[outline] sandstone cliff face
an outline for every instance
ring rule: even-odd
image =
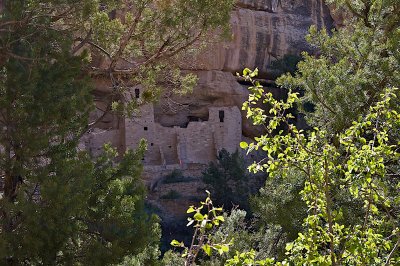
[[[267,73],[271,62],[288,54],[299,54],[303,51],[311,51],[304,38],[307,33],[308,29],[311,25],[316,25],[320,27],[332,28],[333,22],[329,8],[324,4],[323,0],[239,0],[235,9],[232,13],[231,21],[232,27],[232,41],[218,44],[212,44],[210,48],[199,58],[199,63],[197,67],[206,70],[219,70],[231,72],[235,72],[239,71],[245,67],[253,68],[258,67],[262,73]]]
[[[337,5],[331,4],[327,6],[329,7],[330,12],[331,16],[334,22],[334,27],[337,28],[343,27],[345,24],[345,20],[348,19],[349,19],[348,14],[346,16],[346,12],[340,7],[335,6]]]
[[[312,48],[304,41],[310,25],[316,25],[320,28],[325,27],[329,29],[334,27],[334,22],[331,16],[329,7],[325,5],[323,0],[239,0],[231,16],[232,36],[230,41],[211,43],[187,68],[197,74],[199,78],[199,82],[193,93],[186,97],[174,97],[170,99],[163,99],[155,108],[155,121],[167,126],[183,124],[188,118],[193,116],[202,118],[206,117],[210,106],[238,106],[239,109],[248,96],[247,85],[242,85],[237,82],[236,72],[240,73],[246,67],[253,69],[257,67],[260,71],[260,78],[273,78],[274,69],[271,68],[271,62],[281,59],[285,55],[299,55],[303,51],[312,52]],[[160,106],[165,106],[166,101],[174,102],[189,107],[174,115],[164,111]],[[261,128],[254,127],[244,118],[242,122],[244,136],[253,137],[261,134]],[[274,88],[269,88],[275,91],[276,95],[284,93]]]

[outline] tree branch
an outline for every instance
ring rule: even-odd
[[[72,53],[74,55],[88,42],[92,34],[92,30],[91,28],[84,39],[78,38],[77,40],[81,41],[80,42],[78,45],[73,48]]]
[[[385,266],[389,266],[390,265],[390,261],[398,247],[399,247],[400,243],[400,237],[399,235],[398,240],[393,248],[390,253],[386,261]]]

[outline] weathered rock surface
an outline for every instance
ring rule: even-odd
[[[344,26],[345,25],[345,21],[347,18],[345,12],[339,6],[339,8],[335,5],[332,4],[328,5],[328,9],[329,8],[332,19],[333,19],[335,28],[339,28]]]
[[[218,107],[237,106],[240,111],[243,102],[247,100],[249,93],[247,88],[249,85],[243,85],[239,83],[237,77],[231,73],[219,70],[205,70],[193,72],[199,77],[198,84],[191,94],[179,97],[163,97],[160,102],[154,106],[155,122],[167,127],[176,126],[182,126],[194,120],[199,120],[204,121],[208,119],[209,108]],[[246,117],[242,110],[242,135],[249,137],[259,136],[263,131],[263,127],[254,127]],[[275,94],[276,97],[283,97],[284,91],[273,87],[267,89]]]
[[[311,24],[320,27],[333,28],[333,22],[329,9],[323,2],[323,0],[240,0],[237,4],[236,8],[232,13],[231,21],[232,27],[232,40],[228,42],[216,44],[213,43],[198,59],[197,69],[212,70],[220,70],[235,73],[246,67],[253,68],[258,67],[260,71],[264,74],[268,72],[268,67],[271,62],[288,54],[299,54],[303,51],[311,51],[311,47],[305,42],[305,36]]]
[[[248,96],[247,85],[242,85],[238,83],[235,73],[240,72],[246,67],[253,69],[257,67],[260,71],[260,77],[272,77],[271,62],[280,59],[285,55],[299,55],[303,50],[312,52],[312,48],[305,42],[305,37],[311,24],[320,27],[333,28],[334,24],[329,7],[325,5],[323,0],[239,0],[234,11],[232,11],[231,23],[232,27],[232,40],[221,43],[212,43],[192,62],[188,68],[198,75],[199,79],[198,85],[194,90],[193,94],[185,97],[170,97],[162,99],[159,104],[155,106],[155,121],[165,126],[175,126],[187,123],[189,118],[207,119],[208,107],[236,106],[240,108]],[[243,118],[242,125],[243,135],[249,137],[259,136],[263,129],[252,126],[248,120]],[[277,96],[284,93],[275,88],[271,88]]]

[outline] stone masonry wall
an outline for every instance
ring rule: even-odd
[[[154,121],[154,109],[153,105],[147,105],[142,107],[139,115],[135,117],[125,119],[125,140],[126,148],[135,148],[143,137],[148,143],[148,149],[143,159],[144,165],[179,165],[183,167],[188,164],[207,164],[215,159],[218,151],[223,148],[234,153],[241,139],[242,131],[241,118],[241,114],[239,110],[236,106],[230,107],[213,107],[209,108],[209,121],[194,121],[190,122],[185,126],[164,126]]]

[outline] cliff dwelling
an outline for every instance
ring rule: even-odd
[[[291,1],[265,0],[261,1],[241,0],[231,14],[232,40],[221,43],[213,43],[192,60],[181,62],[182,70],[193,73],[199,78],[193,93],[182,97],[174,95],[169,99],[141,107],[140,114],[135,116],[122,118],[115,115],[107,115],[82,141],[81,146],[95,156],[99,154],[104,143],[109,142],[121,152],[128,148],[134,149],[142,138],[147,139],[148,149],[143,159],[145,171],[152,168],[162,173],[164,169],[186,169],[196,165],[206,165],[211,161],[216,160],[217,151],[224,148],[231,153],[239,148],[240,140],[248,140],[263,133],[263,128],[252,126],[240,110],[242,103],[247,100],[249,84],[242,82],[236,78],[236,72],[240,72],[246,67],[259,69],[261,78],[267,80],[276,78],[276,69],[271,68],[271,61],[282,58],[286,55],[299,55],[302,50],[312,52],[313,48],[308,45],[304,38],[310,25],[332,28],[333,22],[328,8],[321,0],[299,1]],[[96,92],[106,94],[110,86],[103,80],[96,80]],[[128,94],[139,101],[143,92],[140,87],[133,87]],[[282,96],[285,92],[270,84],[264,84],[278,97]],[[101,103],[97,105],[104,108],[105,104]],[[300,119],[295,123],[303,123]]]
[[[186,117],[186,122],[182,123],[178,117],[175,125],[165,126],[155,121],[154,107],[153,103],[140,107],[140,111],[137,115],[130,117],[120,118],[118,122],[110,122],[111,129],[97,129],[93,131],[85,137],[84,146],[94,155],[100,154],[102,148],[101,144],[109,142],[114,146],[122,150],[126,148],[135,149],[142,138],[147,140],[147,150],[143,159],[143,162],[146,168],[157,167],[172,169],[178,168],[185,169],[192,166],[201,165],[206,165],[211,161],[215,160],[219,150],[225,149],[229,152],[235,152],[242,138],[242,117],[238,106],[208,107],[208,117],[199,117],[191,115]],[[141,92],[139,88],[133,88],[132,95],[137,98],[141,98]]]

